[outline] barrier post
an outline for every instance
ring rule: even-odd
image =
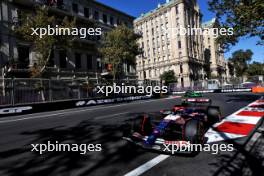
[[[15,88],[14,79],[12,79],[11,82],[11,103],[13,107],[15,104]]]
[[[49,101],[52,102],[52,92],[51,83],[51,79],[49,79]]]
[[[5,92],[5,68],[2,68],[2,95],[5,96],[6,95]]]

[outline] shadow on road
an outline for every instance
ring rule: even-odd
[[[220,155],[214,163],[210,163],[217,169],[213,171],[211,175],[216,176],[263,176],[264,174],[264,168],[262,165],[262,160],[253,154],[249,152],[248,152],[241,148],[237,146],[235,147],[236,151],[232,153],[224,154]]]
[[[216,176],[264,176],[264,157],[263,152],[264,140],[264,136],[262,135],[255,143],[251,145],[249,151],[248,149],[246,150],[248,144],[249,144],[254,132],[253,132],[244,144],[237,143],[236,140],[230,140],[226,141],[227,143],[232,144],[233,144],[235,150],[233,152],[220,155],[221,156],[217,157],[216,161],[212,162],[210,165],[214,166],[214,170],[212,171],[211,175]],[[224,134],[220,133],[223,138],[224,138],[228,137]],[[212,127],[216,132],[217,130],[218,129]]]
[[[110,166],[114,163],[117,164],[128,163],[140,155],[142,151],[129,148],[125,145],[124,141],[120,140],[121,136],[117,126],[109,125],[100,126],[95,124],[91,124],[91,122],[83,122],[74,127],[66,128],[60,127],[42,130],[27,132],[22,133],[31,139],[32,139],[29,143],[21,148],[14,149],[0,152],[0,160],[2,164],[0,166],[0,175],[16,176],[19,175],[33,176],[40,175],[64,175],[62,176],[72,175],[87,176],[100,167],[105,166]],[[93,144],[102,144],[102,152],[91,152],[85,155],[82,155],[78,152],[46,152],[42,155],[36,152],[31,152],[31,144],[47,144],[48,140],[55,144],[56,140],[60,143]],[[115,173],[121,169],[117,167],[110,168],[110,173],[102,173],[99,175],[117,175]]]

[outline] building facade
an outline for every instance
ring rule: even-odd
[[[218,36],[216,32],[215,34],[217,35],[204,35],[203,37],[204,55],[205,59],[205,63],[207,67],[207,69],[205,69],[206,77],[209,78],[218,78],[222,80],[225,80],[227,76],[227,63],[224,58],[224,53],[219,43],[216,42]],[[215,18],[207,22],[203,23],[203,29],[208,31],[209,29],[214,29],[218,28],[218,23],[216,19]],[[207,32],[207,34],[211,34],[208,32]]]
[[[55,1],[47,0],[4,0],[0,2],[0,67],[2,68],[7,65],[13,65],[11,71],[14,72],[20,72],[15,75],[23,77],[23,73],[27,72],[29,67],[33,65],[37,62],[36,57],[32,43],[21,40],[14,32],[14,27],[19,27],[20,18],[22,13],[34,13],[33,10],[36,5],[45,5],[49,7],[49,12],[57,18],[62,18],[66,16],[77,18],[77,25],[80,26],[87,24],[92,23],[101,28],[104,33],[114,28],[119,25],[124,24],[131,28],[133,27],[133,23],[134,17],[133,17],[115,9],[95,1],[85,0],[59,0]],[[104,68],[101,58],[97,51],[95,50],[100,44],[101,35],[96,37],[90,37],[83,39],[77,39],[74,43],[73,48],[65,50],[56,49],[52,52],[51,61],[48,68],[53,77],[69,78],[73,76],[81,78],[84,77],[94,77],[103,72]],[[123,70],[131,70],[125,74],[129,77],[135,75],[135,70],[129,66],[125,65]]]
[[[136,32],[140,33],[143,37],[139,40],[139,44],[145,53],[137,58],[137,70],[139,79],[160,80],[160,75],[166,71],[173,70],[178,78],[178,87],[189,87],[194,86],[200,80],[204,79],[204,63],[203,50],[202,35],[183,35],[175,32],[176,29],[183,28],[201,28],[201,13],[196,0],[166,0],[168,1],[164,4],[146,14],[143,14],[134,21],[134,27]]]

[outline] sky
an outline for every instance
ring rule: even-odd
[[[142,13],[146,13],[151,10],[155,9],[157,7],[158,3],[165,3],[166,0],[97,0],[97,1],[122,11],[126,13],[135,17],[139,17]],[[247,49],[251,49],[254,53],[252,62],[253,61],[258,61],[264,63],[264,46],[255,45],[257,44],[258,38],[241,38],[238,44],[232,47],[230,51],[226,53],[225,54],[225,58],[227,59],[232,56],[232,53],[237,50],[241,49],[245,50]],[[209,12],[208,7],[207,0],[198,0],[199,5],[202,13],[203,13],[203,22],[211,20],[215,15],[210,10]]]

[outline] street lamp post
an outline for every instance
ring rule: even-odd
[[[5,96],[5,67],[3,67],[2,70],[2,95]]]

